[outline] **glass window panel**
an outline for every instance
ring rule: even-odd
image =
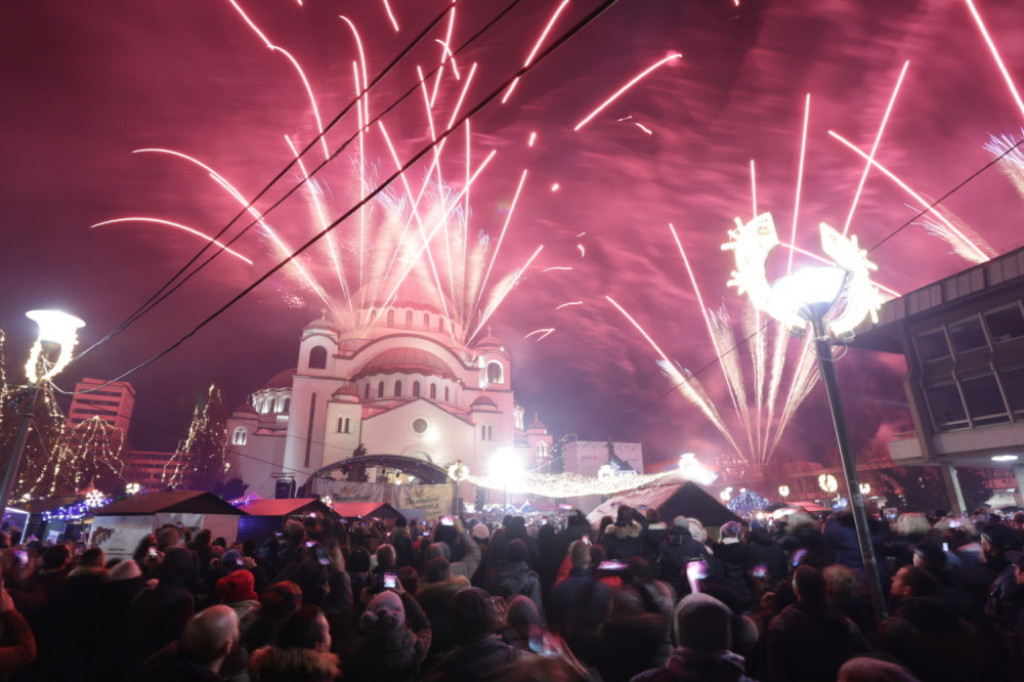
[[[1024,337],[1024,317],[1019,306],[1013,306],[984,314],[985,318],[993,343]]]
[[[944,331],[940,329],[935,331],[920,335],[916,337],[916,343],[921,360],[925,362],[942,358],[948,357],[950,354]]]
[[[1008,418],[1005,406],[994,375],[986,375],[961,381],[961,385],[965,401],[972,418],[977,423],[993,423],[993,417],[997,421],[1006,421]]]
[[[949,325],[949,335],[956,353],[986,346],[987,342],[983,331],[979,319],[975,317],[955,324]]]
[[[1024,414],[1024,366],[1001,372],[1002,384],[1012,411],[1016,414]]]
[[[959,392],[953,383],[939,386],[929,387],[926,391],[934,422],[941,429],[955,428],[966,425],[966,412],[960,398]]]

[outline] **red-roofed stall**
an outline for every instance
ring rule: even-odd
[[[281,531],[285,522],[289,519],[300,520],[312,514],[328,515],[333,511],[318,498],[293,498],[289,499],[258,499],[248,500],[238,507],[249,515],[239,520],[238,539],[241,543],[251,539],[258,543],[262,542],[275,532]]]

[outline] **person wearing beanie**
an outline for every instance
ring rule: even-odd
[[[302,592],[298,585],[289,581],[280,581],[270,586],[260,597],[260,604],[259,608],[242,631],[242,643],[249,652],[270,644],[277,629],[286,617],[302,606]]]
[[[360,626],[347,651],[343,656],[346,682],[414,682],[420,678],[420,668],[430,648],[432,632],[429,620],[416,600],[403,591],[385,590],[374,597],[367,606],[360,619]]]
[[[216,591],[222,603],[230,607],[236,612],[243,627],[248,624],[245,618],[260,607],[259,598],[254,589],[254,577],[252,573],[246,570],[239,570],[231,573],[218,580],[215,586]]]
[[[732,613],[722,602],[708,595],[697,593],[688,595],[681,600],[675,610],[675,627],[678,645],[664,666],[648,670],[632,677],[630,682],[671,682],[679,680],[702,682],[753,682],[745,675],[743,659],[730,651]]]
[[[644,556],[646,518],[627,505],[623,505],[618,508],[615,522],[607,527],[599,542],[606,549],[609,559],[625,561],[634,556]]]
[[[656,577],[669,583],[676,591],[677,595],[686,595],[691,591],[685,575],[685,567],[689,562],[699,560],[711,564],[711,556],[706,546],[692,535],[690,520],[683,516],[677,516],[673,521],[671,532],[659,545],[659,557],[656,563]]]
[[[464,680],[481,680],[494,676],[517,662],[523,656],[534,656],[505,643],[495,633],[498,625],[496,609],[491,596],[482,589],[470,587],[457,593],[449,603],[448,614],[457,646],[453,651],[443,657],[425,678],[423,682],[460,682]]]
[[[1016,531],[1000,523],[990,523],[983,528],[981,534],[982,559],[986,570],[994,577],[988,589],[984,610],[985,616],[996,630],[1004,636],[1008,636],[1012,633],[1021,609],[1013,595],[1018,589],[1015,573],[1015,563],[1021,555],[1020,549],[1021,543],[1020,538]]]

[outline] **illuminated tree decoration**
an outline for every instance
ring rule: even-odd
[[[739,294],[747,294],[754,307],[766,312],[791,330],[802,332],[808,324],[797,312],[772,295],[772,286],[767,280],[766,262],[772,251],[781,245],[770,213],[764,213],[745,224],[736,218],[736,229],[729,231],[730,241],[722,245],[722,250],[733,250],[735,258],[735,267],[727,284],[736,287]],[[846,275],[844,286],[844,304],[836,306],[838,314],[827,322],[827,327],[835,336],[847,336],[868,315],[877,322],[877,312],[884,300],[882,294],[870,279],[870,273],[878,267],[867,258],[867,252],[859,247],[855,235],[848,238],[826,224],[821,222],[820,229],[822,250]]]
[[[227,460],[227,428],[226,421],[227,411],[222,392],[216,385],[210,385],[205,404],[196,406],[187,437],[179,445],[175,453],[164,467],[161,479],[164,485],[176,489],[213,490],[227,472],[230,466]]]
[[[741,493],[727,503],[727,508],[734,512],[746,514],[750,514],[756,511],[766,509],[769,505],[771,501],[752,490],[743,490]]]
[[[120,489],[124,484],[124,471],[125,465],[121,457],[125,436],[122,430],[112,425],[95,415],[89,419],[79,423],[67,430],[59,451],[59,468],[57,484],[58,489],[76,491],[91,483],[111,489]]]

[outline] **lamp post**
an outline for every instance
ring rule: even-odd
[[[38,333],[25,368],[29,384],[24,395],[24,405],[20,413],[21,421],[11,450],[0,486],[0,517],[5,513],[23,458],[30,430],[42,393],[42,385],[58,373],[70,360],[71,352],[77,342],[76,330],[86,324],[78,318],[60,311],[34,310],[25,314],[38,324]]]
[[[845,476],[860,551],[874,612],[878,623],[886,618],[886,606],[873,546],[870,537],[869,524],[842,408],[829,337],[823,319],[839,297],[846,283],[848,272],[838,267],[814,267],[797,271],[783,277],[772,285],[772,296],[779,305],[787,308],[811,325],[820,374],[826,390],[841,461]]]

